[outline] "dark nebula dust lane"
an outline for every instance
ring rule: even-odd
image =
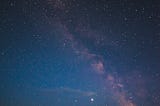
[[[20,0],[2,0],[0,3],[0,82],[0,105],[3,106],[160,106],[160,87],[159,83],[160,79],[160,12],[160,1],[144,0],[140,1],[118,0]]]

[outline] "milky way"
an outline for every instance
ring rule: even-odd
[[[0,28],[0,83],[0,105],[7,106],[61,106],[160,106],[160,88],[159,84],[160,78],[159,66],[160,62],[160,34],[159,30],[160,24],[159,17],[160,19],[160,2],[156,1],[131,1],[125,0],[123,1],[103,0],[33,0],[12,1],[6,0],[1,2],[0,9],[1,15],[0,19],[1,23]]]

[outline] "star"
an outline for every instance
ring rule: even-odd
[[[74,102],[78,102],[77,98],[75,101],[74,99]]]
[[[91,98],[90,101],[93,102],[94,102],[94,98]]]

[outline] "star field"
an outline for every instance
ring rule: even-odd
[[[1,0],[0,3],[0,82],[0,105],[3,106],[160,106],[160,87],[159,83],[160,79],[160,11],[160,2],[157,0],[144,0],[140,1],[126,0],[20,0]]]

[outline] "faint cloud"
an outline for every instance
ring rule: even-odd
[[[80,89],[76,89],[67,87],[62,87],[58,88],[47,88],[41,89],[41,91],[46,92],[51,92],[49,93],[54,92],[60,92],[67,93],[76,94],[84,96],[91,96],[96,95],[96,93],[92,91],[85,91]]]

